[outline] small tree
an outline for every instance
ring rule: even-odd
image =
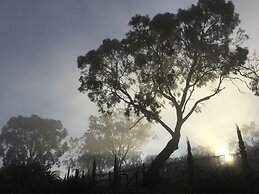
[[[122,41],[106,39],[98,49],[89,51],[86,55],[78,57],[78,67],[82,70],[80,80],[81,84],[80,91],[87,92],[90,100],[96,103],[101,113],[112,113],[115,106],[124,106],[126,116],[135,113],[159,124],[170,134],[171,138],[166,146],[153,161],[149,171],[157,175],[161,166],[178,147],[182,126],[194,112],[200,110],[200,105],[218,94],[224,89],[223,85],[224,81],[232,81],[235,86],[237,81],[250,81],[245,85],[258,95],[258,84],[259,78],[257,64],[247,61],[248,49],[241,46],[248,37],[238,27],[240,22],[238,14],[234,10],[234,6],[231,1],[219,0],[199,0],[197,4],[186,10],[179,9],[178,13],[157,14],[152,18],[145,16],[137,15],[130,20],[131,29]],[[169,126],[161,116],[161,112],[165,107],[175,109],[175,125]],[[213,90],[201,97],[200,89],[209,85]]]
[[[241,160],[242,170],[244,170],[246,172],[250,172],[251,169],[247,158],[247,154],[245,149],[245,145],[243,140],[241,132],[238,126],[239,125],[236,125],[238,140],[239,147],[239,151],[241,155]]]
[[[116,187],[118,186],[119,172],[119,171],[118,159],[115,154],[114,158],[114,162],[113,173],[113,187],[117,188]]]
[[[95,182],[96,178],[96,161],[97,160],[93,159],[93,164],[92,173],[91,177],[92,175],[92,179],[93,183]]]
[[[246,150],[247,153],[250,154],[255,155],[259,155],[259,127],[255,122],[251,122],[248,124],[242,124],[240,128],[240,131],[242,135],[242,139],[243,139]],[[239,148],[238,142],[234,139],[229,143],[229,147],[233,150],[235,150]]]
[[[194,164],[193,157],[191,149],[191,147],[189,139],[187,139],[187,168],[189,176],[189,182],[190,186],[194,186]]]
[[[16,117],[12,117],[2,129],[0,137],[0,150],[2,150],[1,155],[3,158],[3,162],[4,166],[7,166],[13,164],[19,165],[23,164],[27,164],[38,163],[48,168],[52,167],[55,164],[59,165],[59,158],[63,155],[67,148],[67,144],[62,142],[67,135],[67,130],[63,127],[61,122],[56,120],[50,119],[43,119],[36,115],[32,115],[31,117],[26,117],[20,116]]]

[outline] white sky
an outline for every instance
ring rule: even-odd
[[[97,107],[88,100],[87,96],[76,91],[80,84],[78,80],[80,71],[78,70],[76,61],[77,57],[96,47],[106,38],[121,38],[128,30],[128,23],[131,17],[136,14],[149,15],[166,12],[176,12],[178,8],[186,8],[197,1],[193,0],[134,0],[130,1],[124,0],[80,0],[76,1],[68,0],[47,0],[43,1],[23,0],[0,0],[0,126],[4,125],[11,116],[38,114],[41,117],[61,120],[71,136],[81,136],[88,125],[88,116],[97,114]],[[259,99],[250,94],[242,95],[233,87],[228,87],[222,93],[206,103],[203,109],[202,113],[192,116],[183,128],[182,138],[178,154],[185,152],[185,139],[187,135],[193,144],[208,145],[220,149],[226,147],[229,141],[235,134],[235,123],[241,124],[253,121],[259,123],[258,113],[259,109]],[[240,13],[241,23],[250,38],[247,44],[251,50],[258,50],[259,40],[258,36],[259,28],[258,18],[259,0],[234,0],[236,11]],[[165,146],[169,136],[162,128],[155,126],[159,139],[151,141],[149,145],[144,148],[145,154],[156,154]],[[174,121],[174,111],[167,110],[164,117],[169,123]]]

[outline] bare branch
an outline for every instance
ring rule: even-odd
[[[251,88],[248,83],[244,80],[238,77],[234,77],[228,76],[227,78],[231,81],[232,81],[233,84],[233,80],[237,80],[245,84],[245,85],[248,89],[252,89]],[[234,83],[234,85],[235,85],[235,84]],[[242,91],[242,93],[243,93],[243,92]]]
[[[175,105],[176,109],[180,108],[179,107],[179,104],[178,104],[176,99],[172,94],[169,89],[168,86],[167,87],[169,91],[169,95],[166,94],[166,92],[165,94],[161,88],[159,91],[161,95],[162,93],[163,97],[164,97],[170,101]]]
[[[227,78],[237,89],[240,93],[245,94],[249,94],[245,92],[240,89],[240,87],[233,81],[236,80],[242,82],[248,89],[253,90],[251,88],[246,81],[241,79],[242,78],[236,77],[232,77],[228,76]]]
[[[128,129],[131,129],[135,127],[145,116],[143,116],[139,118],[133,125],[134,126],[132,126]]]
[[[236,83],[231,79],[230,78],[231,83],[237,88],[240,93],[245,94],[246,94],[246,93],[242,91]]]
[[[183,106],[186,100],[186,98],[190,84],[191,79],[194,72],[195,67],[197,63],[197,59],[195,59],[192,64],[189,72],[187,76],[186,81],[185,87],[183,93],[180,104],[180,107],[184,107]]]
[[[178,109],[179,107],[179,103],[178,105],[177,101],[175,97],[172,93],[169,86],[167,85],[166,84],[168,92],[171,98],[171,100]]]
[[[224,78],[223,78],[220,76],[218,85],[214,92],[213,94],[212,92],[212,94],[202,98],[196,101],[195,103],[187,115],[183,118],[183,122],[184,122],[189,118],[196,108],[200,103],[210,99],[212,97],[216,95],[224,89],[226,88],[220,88],[220,87],[222,83]]]
[[[183,107],[182,113],[184,113],[187,105],[195,89],[195,85],[192,86],[192,89],[189,90],[189,93],[190,91],[189,95],[186,100]]]

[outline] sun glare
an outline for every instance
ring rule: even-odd
[[[224,159],[226,163],[232,163],[234,159],[233,156],[228,154],[229,155],[224,155]]]
[[[233,155],[229,153],[230,152],[226,149],[222,149],[218,151],[218,155],[221,155],[224,161],[222,161],[226,163],[229,164],[233,163],[234,159]]]

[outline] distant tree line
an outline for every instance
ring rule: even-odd
[[[117,158],[119,168],[140,165],[143,161],[141,158],[141,148],[153,135],[150,130],[150,124],[142,121],[135,117],[125,117],[119,110],[110,116],[91,116],[89,119],[89,127],[81,137],[75,138],[65,139],[68,135],[67,131],[63,126],[61,122],[53,119],[44,119],[36,115],[32,115],[28,117],[19,116],[10,118],[8,122],[3,127],[0,136],[0,155],[2,159],[4,168],[11,165],[23,165],[37,163],[49,169],[55,165],[59,166],[61,163],[60,159],[63,155],[62,164],[73,169],[77,168],[83,170],[87,173],[91,173],[93,162],[94,159],[97,165],[96,168],[99,173],[106,172],[113,167],[115,157]],[[248,125],[242,125],[241,130],[244,136],[244,145],[249,153],[259,153],[259,135],[258,131],[259,127],[253,122]],[[197,146],[192,149],[195,156],[199,156],[214,155],[210,149],[203,146]],[[230,149],[238,150],[240,148],[236,140],[229,144]],[[157,155],[147,156],[144,161],[150,163]]]
[[[89,128],[81,138],[72,138],[66,142],[67,131],[62,125],[60,121],[49,119],[44,119],[36,115],[28,117],[19,116],[17,117],[12,117],[2,129],[0,136],[1,144],[1,155],[4,161],[3,166],[0,170],[0,183],[3,193],[16,193],[19,189],[26,193],[69,193],[89,191],[95,191],[97,182],[93,182],[102,174],[112,172],[107,180],[109,180],[110,189],[116,189],[115,185],[123,184],[123,188],[128,184],[132,184],[132,179],[136,187],[140,185],[145,186],[143,178],[147,177],[145,168],[141,167],[144,161],[148,167],[156,156],[147,156],[143,161],[140,157],[140,147],[152,137],[149,129],[150,125],[133,117],[126,117],[118,111],[114,114],[109,116],[91,116],[89,120]],[[193,191],[202,190],[208,191],[201,183],[206,180],[202,177],[208,173],[215,178],[208,178],[207,185],[216,184],[224,184],[221,180],[214,179],[218,176],[227,180],[227,176],[233,177],[234,181],[232,181],[230,186],[223,186],[231,188],[237,183],[248,184],[251,188],[256,189],[254,181],[256,181],[258,170],[252,171],[253,167],[250,166],[250,156],[255,154],[259,144],[258,126],[253,122],[248,125],[242,125],[240,130],[237,126],[237,136],[238,138],[236,150],[240,154],[241,170],[242,174],[240,174],[233,169],[234,165],[227,165],[228,169],[222,169],[214,166],[210,166],[210,171],[204,171],[199,169],[198,160],[203,157],[210,158],[214,156],[207,147],[199,146],[195,148],[191,148],[191,144],[187,140],[187,155],[180,158],[172,158],[168,160],[168,164],[181,163],[185,163],[184,167],[180,168],[185,171],[170,180],[174,183],[175,178],[183,177],[189,189]],[[60,179],[58,172],[50,169],[54,164],[61,165],[60,157],[65,154],[66,156],[63,162],[70,169],[78,169],[77,171],[68,173],[65,180]],[[161,174],[170,175],[162,169]],[[221,171],[213,171],[214,167]],[[241,189],[248,191],[246,186]],[[166,178],[161,181],[168,181]],[[162,184],[158,182],[154,185]],[[183,188],[178,188],[180,192]],[[117,180],[116,184],[112,183]],[[249,140],[247,144],[245,140]]]
[[[10,118],[8,122],[3,127],[0,136],[0,155],[5,167],[12,165],[28,165],[37,163],[49,169],[55,165],[59,166],[61,162],[60,160],[61,156],[66,156],[62,163],[67,167],[84,169],[86,172],[90,172],[92,168],[92,162],[94,158],[97,162],[97,168],[99,172],[109,169],[113,166],[114,158],[117,157],[119,169],[123,166],[128,166],[141,163],[141,148],[152,136],[149,123],[145,123],[132,116],[128,117],[124,116],[122,112],[118,111],[111,115],[107,116],[91,116],[89,119],[89,127],[81,138],[70,138],[67,142],[66,138],[68,134],[60,121],[52,119],[44,119],[36,115],[32,115],[29,117],[20,116]]]

